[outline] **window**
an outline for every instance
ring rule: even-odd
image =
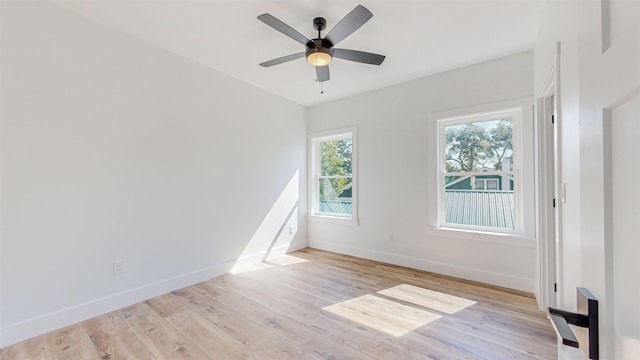
[[[518,150],[521,110],[517,108],[486,113],[476,114],[438,120],[439,130],[439,204],[438,208],[439,226],[503,232],[520,232],[518,192],[520,188],[518,171],[516,170],[520,163],[520,155]]]
[[[309,142],[310,168],[309,184],[310,194],[310,214],[314,215],[352,219],[356,219],[356,194],[355,147],[356,141],[354,128],[318,134],[311,137]]]
[[[474,190],[498,190],[498,180],[496,179],[475,179],[474,185],[475,184]]]

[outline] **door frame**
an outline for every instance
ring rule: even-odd
[[[560,75],[560,43],[557,43],[557,51],[555,61],[537,98],[537,114],[535,126],[537,166],[538,210],[537,231],[538,289],[538,304],[541,310],[546,311],[549,306],[556,306],[563,303],[560,282],[562,275],[562,208],[564,200],[564,189],[561,174],[561,160]]]

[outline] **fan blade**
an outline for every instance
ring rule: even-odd
[[[359,5],[355,8],[334,26],[325,37],[325,39],[329,40],[334,46],[354,32],[370,19],[374,15],[367,9],[363,5]]]
[[[330,78],[329,68],[327,64],[327,66],[317,66],[316,69],[317,78],[318,82],[321,82],[328,81]]]
[[[256,17],[260,20],[271,27],[287,36],[299,42],[305,46],[309,40],[308,38],[299,32],[283,22],[269,14],[265,13]]]
[[[297,53],[270,60],[259,64],[260,66],[267,67],[273,66],[300,58],[304,57],[306,53],[302,52],[301,53]]]
[[[345,49],[333,49],[333,56],[337,58],[356,62],[369,64],[376,65],[380,65],[384,60],[386,56],[367,52]]]

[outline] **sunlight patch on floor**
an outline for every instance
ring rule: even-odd
[[[435,310],[448,314],[453,314],[476,303],[475,301],[460,297],[455,296],[432,290],[422,288],[406,284],[402,284],[397,286],[377,292],[378,294],[417,305],[423,307]]]
[[[429,323],[441,317],[439,315],[420,309],[380,297],[372,295],[366,295],[325,307],[323,310],[350,320],[373,329],[380,331],[395,337],[400,337]]]
[[[274,266],[263,262],[259,263],[253,264],[250,264],[242,266],[236,266],[229,272],[232,274],[240,274],[247,273],[255,271],[264,270],[274,268]]]
[[[271,256],[266,259],[266,262],[270,264],[281,266],[287,266],[306,262],[310,261],[308,260],[294,256],[288,255],[278,255],[274,256]]]
[[[254,264],[251,264],[234,266],[230,272],[232,274],[240,274],[263,270],[272,269],[278,266],[287,266],[302,263],[308,262],[308,260],[294,256],[288,255],[274,255],[269,257],[262,262]]]

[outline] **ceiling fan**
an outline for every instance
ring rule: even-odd
[[[375,65],[379,65],[384,61],[385,56],[377,54],[355,50],[334,48],[335,45],[349,36],[367,22],[374,15],[362,5],[358,5],[331,29],[323,39],[320,32],[326,28],[326,19],[318,17],[313,20],[313,28],[318,31],[318,38],[309,39],[288,25],[268,13],[260,15],[258,19],[278,31],[306,46],[305,51],[273,59],[259,64],[264,67],[268,67],[305,57],[310,64],[316,67],[317,80],[321,83],[330,79],[329,69],[328,65],[334,57],[355,62]]]

